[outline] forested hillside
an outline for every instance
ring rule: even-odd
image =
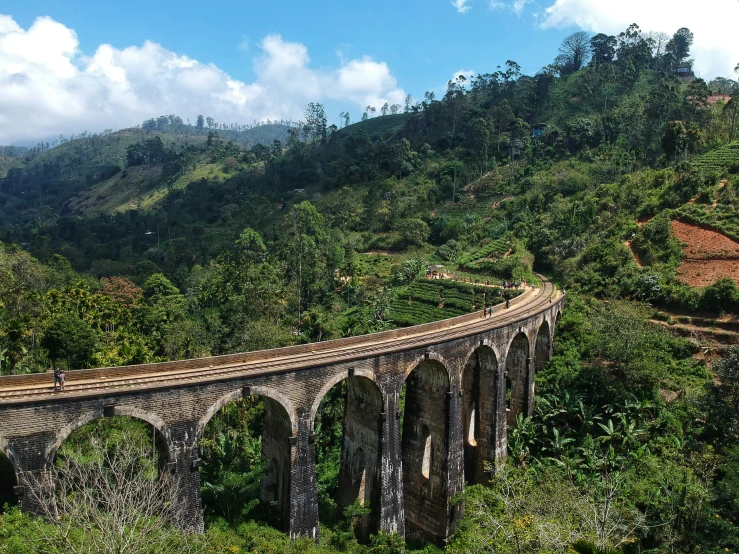
[[[368,107],[360,122],[331,127],[321,104],[308,105],[303,123],[228,129],[204,120],[188,126],[174,116],[147,121],[141,128],[78,138],[42,151],[0,154],[0,358],[3,374],[141,363],[260,349],[367,333],[458,315],[481,307],[483,288],[468,282],[536,282],[534,271],[546,274],[567,290],[566,311],[557,330],[553,359],[536,375],[537,413],[509,428],[509,462],[495,472],[490,486],[469,487],[465,493],[466,515],[447,552],[735,552],[739,545],[739,261],[739,83],[725,76],[705,83],[690,62],[691,32],[684,28],[659,44],[634,24],[617,36],[576,34],[566,39],[550,65],[530,77],[511,59],[482,75],[456,77],[440,99],[430,92],[401,106]],[[402,552],[404,541],[382,534],[360,544],[354,532],[362,507],[338,515],[335,502],[344,400],[338,385],[319,410],[317,457],[322,543],[291,543],[267,523],[280,527],[273,510],[257,500],[265,468],[261,458],[261,404],[256,398],[231,404],[209,425],[201,472],[208,527],[205,537],[166,536],[173,551],[186,546],[202,552]],[[11,512],[0,516],[0,552],[27,552],[19,545],[42,536],[47,553],[86,543],[85,532],[63,536],[57,527]],[[129,421],[98,430],[117,438],[120,428],[147,443],[146,430]],[[440,265],[459,281],[424,279],[431,264]],[[435,546],[408,545],[431,553]]]

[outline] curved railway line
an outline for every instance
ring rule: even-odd
[[[407,350],[456,339],[505,326],[545,310],[562,294],[545,277],[538,275],[543,285],[534,289],[530,288],[512,301],[509,309],[505,309],[502,304],[494,307],[492,319],[481,319],[480,311],[446,320],[373,334],[282,348],[237,354],[153,364],[69,371],[64,392],[53,392],[53,376],[49,373],[0,377],[0,405],[57,401],[61,396],[77,398],[105,395],[109,391],[124,389],[130,391],[169,388],[195,383],[208,383],[256,375],[286,372],[333,363],[362,359],[385,353]]]

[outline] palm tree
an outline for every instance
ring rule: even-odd
[[[5,342],[4,354],[9,363],[11,375],[15,373],[15,368],[27,353],[25,345],[25,339],[31,334],[28,328],[28,321],[24,318],[17,318],[9,320],[5,329]]]

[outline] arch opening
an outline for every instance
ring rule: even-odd
[[[10,508],[18,504],[18,498],[13,489],[18,483],[15,469],[9,458],[0,449],[0,513],[4,512],[6,507]]]
[[[170,443],[166,432],[149,422],[137,417],[128,415],[116,415],[111,417],[96,418],[78,427],[65,436],[47,453],[47,459],[52,467],[58,467],[67,460],[79,461],[98,460],[100,456],[135,455],[140,459],[140,463],[146,468],[145,473],[153,478],[159,478],[170,461]]]
[[[530,355],[530,350],[528,337],[523,332],[519,332],[514,338],[510,345],[506,358],[507,386],[510,380],[510,399],[507,405],[507,426],[515,426],[517,417],[521,413],[525,418],[532,407],[530,403],[530,389],[533,381],[529,375]]]
[[[170,451],[166,430],[133,416],[97,417],[98,413],[89,413],[75,423],[66,427],[58,434],[56,442],[47,449],[45,470],[39,474],[32,473],[22,478],[25,489],[21,503],[26,509],[26,497],[34,510],[47,516],[79,518],[81,524],[91,525],[103,534],[113,532],[99,522],[124,517],[124,513],[136,512],[145,518],[159,518],[163,520],[178,521],[183,517],[186,506],[179,502],[179,491],[176,481],[167,469]]]
[[[383,404],[381,392],[375,382],[368,378],[354,375],[342,379],[333,385],[320,400],[315,417],[315,447],[319,512],[319,520],[322,524],[330,526],[349,519],[356,536],[362,543],[379,530],[380,485],[379,481],[381,422]]]
[[[406,379],[402,410],[402,434],[401,438],[406,535],[410,538],[437,542],[446,538],[448,522],[448,469],[447,465],[448,445],[448,422],[450,381],[446,368],[437,360],[424,360],[416,366]]]
[[[535,347],[535,366],[537,371],[543,368],[551,357],[551,333],[549,323],[545,320],[540,327],[537,335]]]
[[[199,469],[203,507],[207,516],[223,518],[232,523],[245,519],[252,519],[263,522],[283,531],[288,530],[290,506],[291,456],[290,439],[293,430],[291,418],[282,403],[267,396],[257,394],[244,397],[240,390],[216,405],[218,409],[203,426],[198,442],[199,454],[201,461]]]
[[[474,351],[467,361],[462,376],[462,391],[463,395],[462,414],[463,419],[465,480],[473,484],[485,482],[484,463],[494,459],[496,419],[497,378],[498,366],[497,357],[490,346],[481,346]]]

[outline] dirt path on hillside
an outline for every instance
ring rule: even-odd
[[[633,249],[631,245],[632,241],[628,240],[624,242],[625,247],[630,251],[638,267],[643,268],[643,264],[637,252]]]

